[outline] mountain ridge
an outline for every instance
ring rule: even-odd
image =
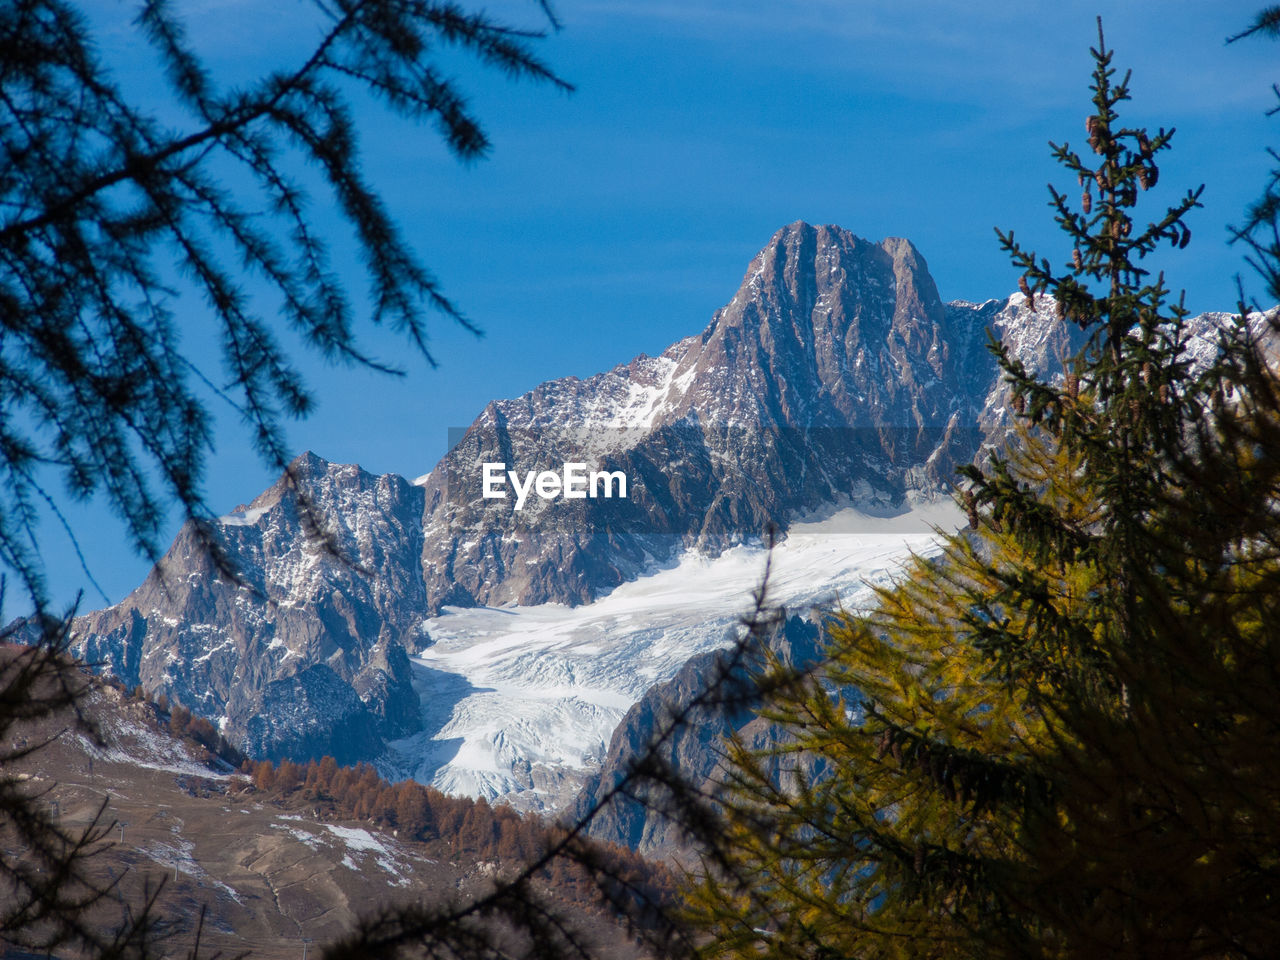
[[[390,742],[421,734],[449,687],[424,686],[408,657],[432,644],[424,623],[449,607],[588,603],[693,549],[713,555],[836,502],[877,510],[945,496],[954,467],[997,441],[1007,419],[994,361],[984,348],[988,325],[1009,338],[1029,365],[1051,365],[1071,335],[1044,300],[1034,312],[1019,295],[978,305],[942,302],[922,254],[901,237],[872,243],[839,228],[797,222],[780,229],[750,264],[735,295],[702,329],[654,357],[639,356],[590,378],[553,379],[516,398],[491,401],[441,461],[415,483],[302,454],[278,483],[210,526],[247,581],[239,586],[222,578],[186,527],[151,575],[120,604],[77,618],[73,631],[77,652],[121,677],[210,718],[240,748],[259,757],[304,759],[330,753],[346,761],[380,756]],[[572,460],[626,473],[633,485],[626,500],[545,500],[532,496],[526,510],[479,496],[479,465],[496,461],[523,472]],[[326,554],[306,532],[312,513],[351,562]]]

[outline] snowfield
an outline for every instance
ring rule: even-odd
[[[601,763],[612,732],[627,710],[653,685],[671,678],[691,656],[727,644],[764,571],[768,551],[759,543],[737,546],[712,559],[689,550],[679,562],[621,586],[590,604],[450,608],[422,625],[436,642],[413,661],[415,681],[423,706],[424,731],[393,743],[378,766],[394,780],[407,776],[451,794],[507,801],[518,808],[553,811],[569,801],[584,778]],[[936,530],[951,531],[964,524],[962,514],[951,502],[922,504],[896,514],[876,516],[850,507],[794,523],[788,536],[774,548],[769,597],[792,611],[866,604],[871,586],[887,584],[909,555],[936,550]]]

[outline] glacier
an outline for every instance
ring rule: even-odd
[[[422,625],[435,642],[411,661],[424,718],[423,731],[391,743],[377,765],[385,777],[414,779],[450,794],[482,797],[527,811],[554,812],[569,802],[587,776],[601,764],[611,734],[626,712],[651,686],[671,678],[693,655],[729,644],[769,561],[768,600],[793,612],[865,607],[875,586],[888,585],[910,555],[935,552],[939,535],[963,526],[963,514],[950,500],[914,503],[896,510],[846,506],[798,519],[771,552],[759,541],[738,545],[713,558],[688,549],[676,561],[620,586],[591,603],[573,607],[557,603],[467,608],[448,607]]]

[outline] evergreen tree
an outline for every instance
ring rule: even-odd
[[[1220,333],[1220,357],[1199,364],[1189,352],[1187,313],[1141,264],[1162,242],[1185,248],[1197,189],[1143,227],[1133,209],[1158,177],[1157,159],[1173,135],[1123,127],[1115,110],[1127,97],[1128,76],[1118,82],[1099,29],[1085,154],[1054,144],[1053,153],[1082,189],[1078,204],[1051,187],[1053,205],[1070,250],[1061,270],[1002,233],[1028,300],[1052,296],[1064,321],[1079,325],[1086,343],[1058,380],[1039,381],[996,344],[1018,421],[1011,443],[984,468],[966,467],[961,497],[971,528],[946,540],[941,557],[917,560],[867,616],[843,616],[830,630],[827,657],[818,672],[783,685],[763,713],[791,733],[785,746],[759,753],[733,743],[723,794],[728,837],[690,896],[692,917],[709,932],[706,957],[1251,957],[1268,955],[1280,940],[1280,713],[1273,690],[1280,675],[1280,433],[1280,393],[1245,313]]]
[[[284,471],[291,458],[280,420],[307,414],[313,401],[281,340],[282,332],[331,360],[395,372],[361,352],[356,309],[330,257],[330,245],[297,169],[318,170],[323,192],[350,227],[368,282],[368,320],[400,331],[428,362],[427,317],[431,311],[468,324],[403,237],[387,206],[361,169],[354,99],[366,93],[406,120],[436,126],[452,153],[465,160],[484,156],[490,143],[459,89],[438,64],[441,48],[456,47],[509,74],[568,87],[534,53],[529,43],[538,35],[438,0],[314,0],[319,42],[304,59],[238,87],[221,84],[187,39],[181,16],[167,0],[140,1],[136,27],[164,72],[155,87],[172,95],[168,121],[134,100],[99,59],[87,20],[69,0],[9,0],[0,6],[0,486],[0,569],[13,570],[37,613],[47,604],[37,520],[45,504],[57,511],[56,482],[78,500],[98,495],[124,520],[131,547],[155,559],[171,502],[196,522],[211,517],[202,499],[202,468],[214,442],[207,396],[230,402],[248,428],[253,445],[269,467]],[[180,335],[194,316],[213,328],[222,355],[211,363]],[[555,24],[547,0],[534,3]]]

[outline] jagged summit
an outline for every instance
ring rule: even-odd
[[[235,584],[223,576],[194,527],[186,526],[144,582],[119,604],[77,619],[73,635],[81,657],[106,668],[131,686],[139,684],[215,721],[226,736],[252,755],[274,758],[331,754],[350,761],[366,756],[371,745],[418,729],[418,699],[411,689],[407,652],[421,644],[415,633],[425,601],[419,567],[422,491],[396,475],[374,476],[353,465],[333,464],[309,452],[294,460],[289,472],[245,508],[224,516],[213,530],[243,582]],[[298,504],[301,492],[338,550],[334,554],[316,541]]]
[[[924,258],[907,238],[889,237],[875,244],[835,225],[813,226],[801,220],[779,229],[749,265],[741,288],[722,314],[731,315],[733,305],[752,299],[754,292],[780,315],[809,315],[825,302],[838,302],[844,298],[838,291],[855,292],[878,285],[886,275],[894,279],[894,309],[890,321],[900,322],[913,316],[942,321],[942,304]],[[839,312],[835,315],[852,321],[857,317]]]
[[[754,259],[734,299],[717,313],[702,338],[700,367],[705,370],[733,364],[755,390],[763,415],[792,427],[839,426],[926,425],[944,415],[938,397],[922,405],[900,402],[920,385],[945,380],[948,343],[945,311],[924,259],[909,241],[893,237],[874,244],[836,226],[814,227],[799,221],[780,230]]]
[[[280,478],[248,504],[240,504],[227,514],[219,518],[219,523],[244,523],[276,505],[298,485],[315,481],[329,472],[336,465],[310,450],[306,450],[296,456],[287,466]],[[346,471],[362,469],[355,465],[342,465]]]

